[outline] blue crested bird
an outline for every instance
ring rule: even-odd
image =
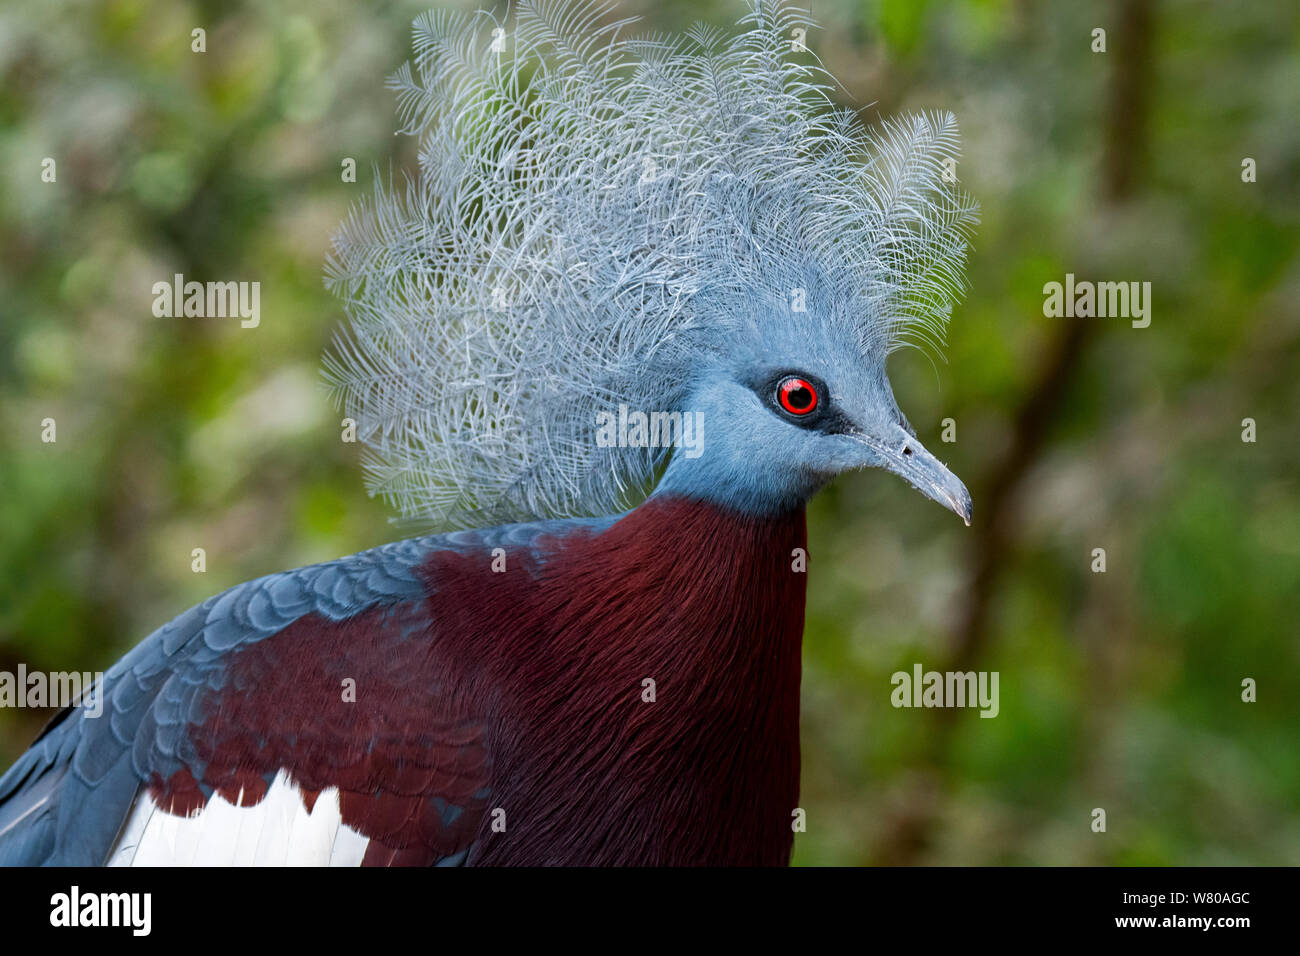
[[[951,115],[897,117],[868,132],[853,111],[832,106],[834,83],[797,38],[813,25],[799,10],[755,2],[734,33],[699,26],[682,36],[636,37],[602,5],[530,2],[503,19],[432,12],[415,22],[414,59],[393,76],[403,131],[420,139],[419,173],[378,187],[337,233],[326,277],[351,319],[325,366],[340,403],[369,447],[369,485],[407,517],[456,528],[235,586],[178,616],[117,661],[97,686],[103,717],[76,705],[60,713],[0,781],[0,864],[787,864],[799,783],[798,705],[805,592],[805,502],[841,472],[880,467],[970,522],[971,500],[963,484],[923,447],[893,398],[885,360],[902,345],[938,346],[957,295],[975,207],[944,174],[958,147]]]

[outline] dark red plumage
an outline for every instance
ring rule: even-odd
[[[233,655],[231,681],[201,702],[203,717],[188,729],[207,765],[202,782],[233,801],[242,784],[246,803],[262,794],[254,784],[284,768],[308,793],[339,786],[344,821],[372,839],[367,863],[427,863],[468,849],[467,863],[487,864],[785,864],[789,858],[798,789],[798,699],[806,575],[794,568],[793,550],[807,548],[803,511],[756,519],[693,500],[654,497],[600,533],[582,530],[508,551],[504,573],[493,572],[491,552],[436,551],[422,567],[428,593],[423,599],[373,609],[341,623],[311,615]],[[153,794],[164,807],[193,808],[192,781],[154,781]],[[343,701],[342,681],[356,680],[356,703]],[[645,679],[655,681],[655,702],[642,700]],[[497,809],[504,812],[504,831],[492,827]]]

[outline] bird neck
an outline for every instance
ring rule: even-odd
[[[509,716],[510,739],[525,742],[498,755],[498,770],[509,783],[509,801],[524,818],[537,813],[553,821],[573,821],[574,834],[555,822],[553,839],[527,844],[507,836],[483,854],[484,862],[787,863],[792,845],[791,816],[797,805],[799,761],[798,710],[805,589],[805,520],[802,508],[759,518],[704,501],[660,493],[600,532],[564,536],[523,576],[500,575],[489,607],[476,600],[477,614],[493,616],[490,631],[509,635],[495,661],[500,686],[511,686],[507,700],[526,701],[529,707]],[[559,770],[566,767],[584,767],[585,784],[578,788]]]
[[[772,457],[736,448],[727,443],[711,446],[706,453],[693,458],[678,451],[670,460],[648,503],[657,500],[687,500],[711,505],[720,514],[730,514],[739,518],[778,521],[797,512],[802,515],[805,503],[827,482],[824,477],[812,475],[794,475],[776,470]]]

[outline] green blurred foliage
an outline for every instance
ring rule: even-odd
[[[1062,321],[1042,316],[1043,283],[1077,277],[1153,282],[1152,326],[1102,319],[1077,357],[1062,400],[1003,512],[1006,539],[974,668],[1000,672],[1001,715],[892,708],[890,674],[951,660],[983,540],[892,478],[874,472],[841,479],[810,508],[811,567],[804,679],[803,797],[809,829],[796,840],[796,863],[1300,863],[1300,651],[1295,614],[1300,592],[1300,363],[1300,128],[1295,121],[1300,59],[1296,9],[1286,4],[1155,3],[1141,112],[1132,143],[1106,144],[1132,104],[1110,92],[1123,60],[1124,5],[1022,0],[817,0],[810,44],[869,122],[903,109],[954,109],[964,129],[963,185],[983,203],[966,302],[955,312],[944,362],[912,351],[891,362],[896,393],[923,440],[969,482],[979,517]],[[426,4],[291,0],[228,2],[19,0],[0,16],[0,669],[102,669],[170,616],[242,579],[351,552],[409,533],[362,492],[356,446],[346,445],[316,369],[341,313],[319,278],[333,227],[372,184],[371,168],[413,167],[415,144],[392,136],[392,104],[381,80],[408,55],[409,22]],[[174,275],[262,282],[261,327],[243,330],[236,319],[154,319],[151,285]],[[663,30],[739,18],[735,3],[623,4]],[[46,715],[0,710],[0,765],[24,749]],[[1132,173],[1132,189],[1117,198],[1104,185],[1107,157]],[[1240,701],[1242,678],[1259,681],[1258,703]],[[1089,51],[1094,27],[1108,30],[1108,53]],[[1090,831],[1092,808],[1107,809],[1108,833]],[[57,159],[57,183],[40,182],[42,158]],[[192,548],[207,549],[208,572],[191,572]],[[190,52],[193,28],[207,29],[207,53]],[[1258,183],[1240,181],[1245,156],[1258,161]],[[939,441],[944,417],[957,420],[957,443]],[[58,442],[39,441],[45,417],[57,419]],[[1107,549],[1107,573],[1089,571],[1095,547]],[[356,159],[358,183],[340,181],[343,158]],[[1258,421],[1258,442],[1240,441],[1244,417]]]

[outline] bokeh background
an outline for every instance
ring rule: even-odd
[[[953,318],[945,362],[907,351],[890,360],[897,396],[923,439],[969,483],[977,508],[971,530],[883,472],[845,477],[813,504],[804,690],[801,864],[1280,864],[1300,862],[1300,440],[1300,28],[1294,3],[991,0],[813,0],[822,28],[807,41],[869,120],[905,109],[953,109],[964,129],[960,180],[984,207],[970,265],[970,293]],[[356,446],[342,444],[317,363],[342,312],[322,288],[321,267],[333,228],[371,185],[371,166],[412,166],[414,144],[393,136],[393,102],[382,81],[409,53],[409,24],[427,2],[96,0],[9,0],[0,11],[0,669],[98,670],[184,608],[247,578],[356,551],[410,533],[363,492]],[[178,271],[190,278],[260,280],[262,325],[245,331],[235,319],[154,319],[151,286]],[[998,670],[1002,711],[893,709],[889,675],[919,662],[929,669]],[[1070,272],[1082,278],[1152,282],[1152,321],[1044,318],[1042,286]],[[732,0],[618,4],[664,29],[735,22],[744,11]],[[47,713],[0,709],[0,766],[29,744]],[[191,548],[207,548],[208,572],[191,572]],[[193,27],[207,29],[207,53],[189,51]],[[43,418],[57,419],[57,443],[39,441]],[[39,180],[45,156],[57,158],[57,183]],[[957,442],[940,442],[940,420],[956,419]],[[340,181],[343,158],[357,160],[358,183]],[[1091,832],[1094,807],[1107,810],[1107,833]],[[1258,702],[1240,700],[1246,677],[1258,681]],[[1257,161],[1257,182],[1241,181],[1243,158]],[[1257,442],[1242,442],[1242,419],[1257,421]],[[1107,52],[1090,51],[1096,27],[1107,30]],[[1089,570],[1097,547],[1107,550],[1107,572]]]

